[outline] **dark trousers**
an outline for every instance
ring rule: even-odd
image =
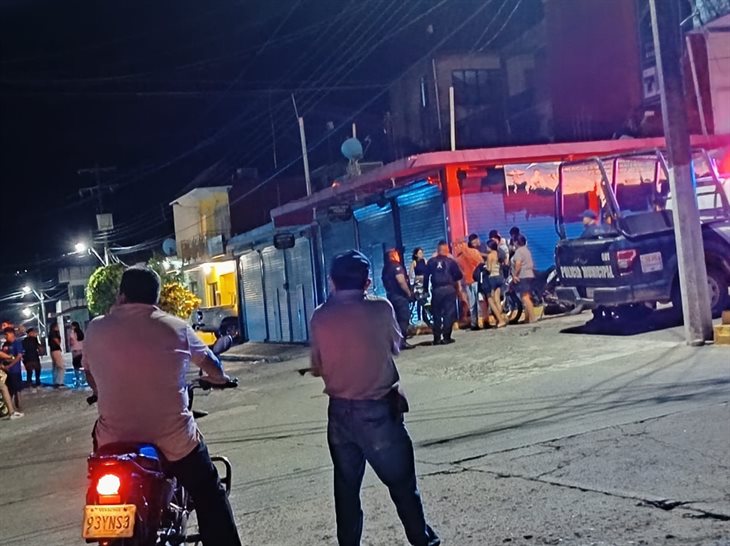
[[[328,413],[328,443],[334,466],[334,488],[338,543],[342,546],[359,546],[363,527],[363,515],[360,498],[360,491],[367,461],[380,479],[388,488],[410,544],[417,546],[436,546],[440,544],[440,540],[426,522],[416,479],[413,446],[404,424],[402,415],[394,416],[387,400],[352,400],[330,399]]]
[[[232,510],[215,466],[211,461],[206,445],[202,442],[190,453],[182,459],[168,463],[168,471],[180,481],[190,494],[194,504],[203,546],[240,546],[241,542],[237,530]]]
[[[34,385],[37,387],[41,385],[41,381],[40,377],[41,371],[41,365],[39,361],[24,361],[24,366],[26,370],[26,381],[28,388]],[[32,382],[33,373],[35,373],[35,383]]]
[[[399,325],[404,342],[408,334],[408,330],[411,316],[410,301],[404,295],[396,294],[388,294],[387,297],[394,309],[396,319]]]
[[[448,286],[435,287],[432,292],[431,308],[433,319],[433,325],[432,329],[435,340],[447,339],[451,339],[453,326],[457,316],[456,297],[456,288],[448,284]]]

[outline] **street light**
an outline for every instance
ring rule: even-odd
[[[36,316],[38,320],[38,326],[44,333],[46,330],[46,319],[45,296],[41,290],[41,292],[37,291],[30,285],[25,285],[20,289],[23,295],[33,294],[40,304],[40,314]],[[27,308],[22,311],[26,318],[30,316],[30,309]],[[29,314],[25,314],[27,310]]]
[[[108,259],[106,260],[100,256],[98,252],[92,247],[81,241],[74,244],[75,253],[80,254],[87,252],[94,255],[100,262],[104,266],[108,266]]]
[[[27,319],[28,318],[31,316],[32,312],[30,308],[27,307],[22,310],[23,317],[24,315]]]

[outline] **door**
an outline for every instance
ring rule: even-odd
[[[325,263],[324,264],[324,275],[328,278],[332,262],[337,255],[352,249],[357,249],[354,220],[342,222],[330,222],[325,220],[321,224],[321,240]]]
[[[292,337],[291,342],[306,342],[309,338],[309,321],[315,306],[314,283],[314,277],[312,269],[311,246],[309,239],[301,237],[296,240],[294,247],[286,250],[287,284],[289,294]]]
[[[372,276],[371,293],[380,296],[385,296],[385,292],[382,286],[381,276],[384,263],[384,253],[386,249],[396,247],[396,241],[392,211],[390,204],[380,207],[377,203],[353,211],[357,224],[357,232],[360,251],[368,257],[372,266]]]
[[[397,203],[399,210],[402,243],[404,247],[404,259],[406,266],[410,265],[413,250],[418,247],[423,248],[426,260],[433,254],[439,240],[446,239],[445,220],[442,194],[438,187],[433,185],[418,188],[397,197]]]
[[[241,284],[243,292],[244,310],[244,318],[248,341],[265,341],[267,337],[266,312],[264,301],[264,293],[262,283],[262,275],[260,254],[256,251],[252,251],[240,257]]]
[[[268,341],[277,342],[287,342],[291,339],[289,315],[288,296],[286,286],[286,265],[283,251],[278,250],[272,246],[268,246],[261,251],[263,263],[264,281],[264,294],[266,301],[268,332]]]

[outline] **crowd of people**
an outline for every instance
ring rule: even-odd
[[[439,241],[434,255],[427,261],[424,249],[420,247],[413,249],[410,266],[406,269],[401,253],[396,249],[387,250],[382,276],[382,282],[388,299],[393,306],[402,336],[401,349],[413,348],[405,341],[412,318],[412,303],[416,304],[416,319],[423,320],[424,306],[429,297],[432,320],[433,345],[453,344],[452,329],[460,318],[474,330],[491,327],[504,328],[510,320],[504,313],[502,301],[505,290],[512,290],[520,297],[524,311],[526,324],[537,320],[532,294],[535,275],[534,262],[525,237],[518,227],[512,227],[509,239],[503,238],[497,230],[492,230],[484,244],[478,234],[473,233],[465,240],[449,245],[445,240]]]
[[[21,392],[26,389],[35,394],[41,386],[42,357],[46,355],[46,345],[41,339],[36,328],[17,327],[9,322],[3,322],[2,329],[4,340],[0,348],[0,415],[4,419],[13,420],[23,418]],[[50,386],[54,388],[65,388],[65,362],[63,353],[60,329],[58,323],[53,323],[50,328],[47,339],[52,368],[52,381]],[[72,322],[68,337],[69,347],[71,352],[74,372],[74,388],[84,388],[86,384],[82,367],[84,331],[78,322]],[[25,379],[22,375],[25,370]]]

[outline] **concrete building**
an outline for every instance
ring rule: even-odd
[[[197,187],[170,203],[173,209],[177,254],[190,289],[201,299],[202,305],[194,314],[193,320],[202,332],[214,332],[219,330],[224,322],[238,326],[239,295],[237,283],[235,262],[227,252],[226,246],[231,234],[231,223],[228,193],[230,186]]]

